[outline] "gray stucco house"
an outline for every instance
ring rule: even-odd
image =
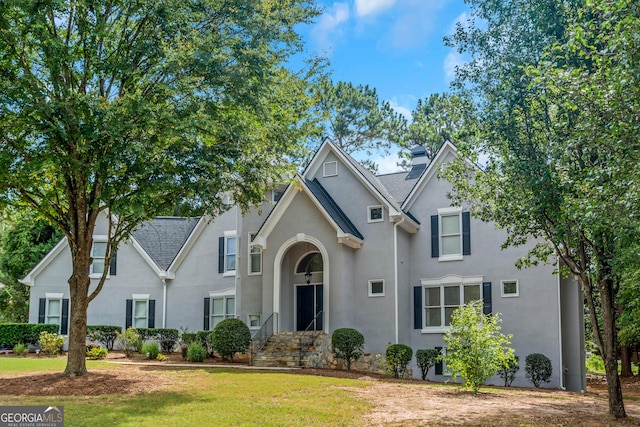
[[[442,338],[453,310],[468,301],[482,298],[486,312],[501,312],[503,332],[513,334],[512,346],[524,366],[525,355],[542,352],[553,361],[553,377],[548,386],[585,390],[583,317],[581,292],[576,281],[553,274],[553,265],[518,270],[513,263],[527,252],[527,247],[500,250],[507,235],[492,224],[473,219],[465,208],[452,207],[446,195],[451,185],[437,177],[438,167],[458,155],[454,146],[446,142],[430,163],[424,153],[415,149],[412,168],[406,172],[374,176],[330,141],[326,139],[304,172],[290,186],[271,191],[263,204],[243,216],[235,206],[216,218],[157,218],[141,226],[117,252],[105,287],[89,307],[89,324],[200,329],[212,329],[218,321],[228,317],[240,317],[256,332],[267,320],[277,332],[313,329],[330,333],[341,327],[354,327],[365,335],[367,353],[383,353],[389,343],[404,343],[415,349],[444,347]],[[22,281],[31,287],[30,322],[60,323],[63,335],[67,331],[70,255],[64,239]],[[94,241],[94,264],[91,273],[97,277],[101,272],[106,228],[98,227]],[[447,381],[446,367],[430,374],[432,380]],[[514,385],[528,385],[522,368]]]

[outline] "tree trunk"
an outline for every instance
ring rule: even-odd
[[[92,242],[90,238],[88,242],[81,242],[76,249],[72,248],[72,258],[73,272],[68,282],[70,290],[69,343],[67,363],[64,373],[64,375],[72,377],[85,375],[87,373],[86,364],[86,335],[88,299],[88,293],[90,281],[89,276],[89,268],[91,260],[91,248]]]
[[[616,326],[615,321],[616,314],[614,288],[615,284],[611,271],[600,271],[598,284],[600,291],[603,325],[603,355],[608,391],[609,409],[609,413],[617,419],[625,418],[626,414],[624,406],[620,380],[618,373],[617,342]],[[607,270],[606,266],[602,266],[600,270]]]

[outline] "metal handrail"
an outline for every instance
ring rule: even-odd
[[[277,326],[275,319],[277,319],[277,312],[274,312],[263,322],[261,326],[252,337],[251,348],[251,365],[253,365],[253,361],[255,354],[263,349],[270,338],[276,333],[275,329]]]
[[[303,339],[305,335],[310,329],[311,327],[315,325],[318,318],[323,314],[323,309],[316,314],[316,315],[299,337],[299,348],[300,346],[299,355],[299,366],[302,366],[302,359],[306,354],[308,350],[309,346],[305,349],[303,349]],[[320,333],[313,338],[312,344],[318,336],[323,332],[320,329]]]

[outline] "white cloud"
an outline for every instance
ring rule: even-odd
[[[311,31],[311,36],[318,50],[322,51],[326,54],[329,55],[333,48],[334,40],[342,35],[341,25],[347,22],[350,14],[348,3],[334,3],[332,7],[329,9],[320,17],[318,22]]]
[[[378,174],[385,174],[397,172],[401,171],[401,168],[398,167],[397,164],[400,160],[397,154],[391,154],[383,157],[381,156],[370,159],[377,164],[378,168]]]
[[[470,15],[466,12],[464,12],[458,16],[451,25],[448,30],[448,34],[452,34],[455,33],[458,24],[462,25],[464,29],[469,27],[469,23],[468,22],[470,18]]]
[[[397,99],[396,96],[389,101],[390,106],[397,112],[401,114],[410,122],[412,118],[412,114],[410,108],[400,104]]]
[[[383,11],[392,7],[397,0],[355,0],[355,7],[357,16],[368,16],[377,14]]]
[[[457,52],[452,50],[446,55],[444,62],[443,67],[445,74],[445,78],[447,82],[451,82],[455,77],[455,73],[456,67],[461,66],[465,63],[462,55]]]

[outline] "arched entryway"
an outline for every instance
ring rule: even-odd
[[[284,331],[308,330],[328,331],[329,309],[329,277],[328,254],[323,244],[314,237],[300,233],[282,244],[277,253],[274,262],[274,312],[278,313],[279,330]]]

